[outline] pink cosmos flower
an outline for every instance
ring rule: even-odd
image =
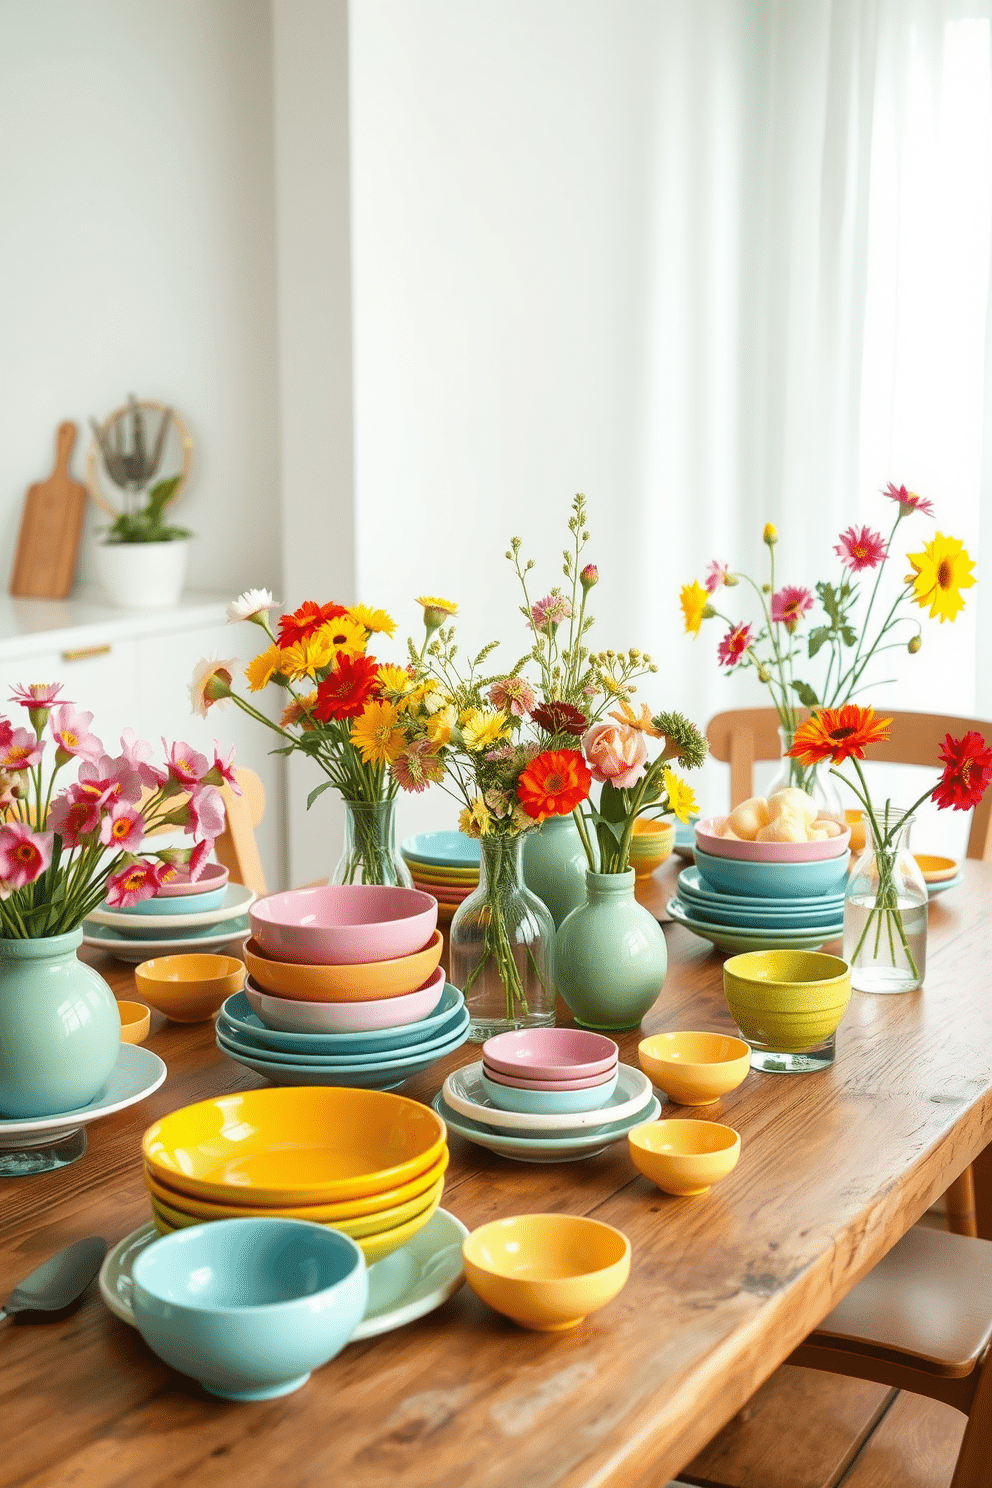
[[[153,749],[150,743],[137,738],[133,729],[127,727],[120,737],[122,756],[139,777],[143,785],[153,790],[163,786],[168,778],[167,772],[150,763],[153,756]]]
[[[107,905],[112,908],[129,908],[152,897],[160,886],[160,870],[156,864],[139,858],[127,864],[108,878],[106,899]]]
[[[49,809],[46,825],[62,839],[64,847],[72,849],[80,845],[80,840],[99,830],[102,810],[110,798],[109,793],[100,793],[78,783],[70,786],[56,797]]]
[[[730,629],[718,645],[718,658],[721,664],[731,667],[739,663],[750,645],[752,637],[750,624],[742,624]]]
[[[79,766],[77,778],[80,785],[85,786],[90,794],[107,795],[109,799],[123,799],[136,804],[141,798],[143,791],[141,778],[124,755],[114,758],[103,754],[97,762],[85,761]]]
[[[27,823],[11,822],[0,826],[0,883],[6,891],[18,889],[36,880],[50,864],[53,845],[53,834],[49,832],[36,833]]]
[[[552,593],[539,600],[532,606],[531,615],[532,628],[536,631],[553,630],[573,613],[570,601],[563,595]]]
[[[191,790],[200,785],[209,769],[209,763],[206,757],[198,752],[189,744],[176,741],[170,747],[163,737],[162,743],[166,755],[169,774],[183,789]]]
[[[63,764],[73,757],[80,757],[95,763],[104,753],[103,743],[88,730],[94,714],[87,712],[77,712],[72,704],[63,704],[54,708],[51,715],[51,726],[52,736],[58,746],[57,759]]]
[[[225,816],[222,798],[217,788],[211,785],[205,785],[194,790],[188,804],[189,823],[184,829],[198,839],[215,838],[224,830]]]
[[[798,624],[801,618],[813,608],[814,600],[812,593],[807,589],[795,586],[786,586],[772,596],[771,607],[771,616],[773,621],[785,624],[790,631]]]
[[[525,717],[532,709],[536,700],[535,692],[526,680],[518,677],[499,679],[489,690],[488,697],[494,708],[520,718]]]
[[[101,823],[100,840],[103,845],[115,849],[123,849],[133,853],[140,849],[145,829],[144,818],[132,803],[118,799],[112,803],[109,814],[105,814]]]
[[[905,485],[897,487],[890,481],[882,494],[898,502],[903,516],[907,515],[914,511],[920,511],[929,516],[934,515],[932,502],[909,491]]]
[[[212,838],[207,837],[196,843],[190,854],[187,866],[187,877],[191,882],[195,882],[200,878],[213,850],[214,842]]]
[[[200,878],[213,850],[213,840],[208,837],[196,843],[192,848],[171,848],[160,850],[156,856],[161,860],[160,875],[162,884],[169,884],[181,879],[185,882],[195,882]]]
[[[53,705],[62,689],[62,683],[38,683],[25,686],[14,686],[9,699],[29,709],[48,709]],[[62,704],[70,704],[71,700],[61,699]]]
[[[644,775],[647,756],[647,746],[644,734],[624,724],[604,722],[593,726],[583,737],[582,746],[593,777],[598,782],[610,781],[616,788],[626,788],[637,783]]]
[[[18,728],[10,731],[9,738],[0,747],[0,769],[8,771],[22,771],[35,766],[41,759],[44,747],[32,729]]]
[[[834,549],[843,563],[854,572],[876,568],[887,556],[886,544],[881,535],[865,526],[858,529],[853,526],[839,535],[839,543]]]
[[[226,757],[221,755],[218,742],[214,739],[214,763],[203,777],[202,783],[220,785],[225,782],[236,796],[240,796],[242,792],[236,777],[234,763],[236,748],[232,745]]]
[[[704,586],[708,593],[712,594],[724,583],[725,577],[730,571],[728,565],[717,560],[712,560],[707,571]]]
[[[0,717],[0,750],[4,749],[12,741],[14,730],[8,719],[4,717]]]

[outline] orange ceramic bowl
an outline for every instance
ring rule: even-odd
[[[141,1044],[147,1036],[150,1028],[150,1008],[136,1001],[118,1000],[117,1005],[121,1020],[121,1043]]]
[[[135,983],[140,994],[150,1005],[165,1014],[170,1020],[180,1022],[201,1022],[210,1018],[226,999],[242,989],[245,973],[244,963],[235,957],[203,953],[191,953],[159,957],[140,963],[135,969]]]
[[[433,974],[440,961],[443,942],[441,932],[435,929],[427,945],[414,954],[396,959],[365,964],[309,965],[275,961],[265,956],[254,937],[248,940],[244,948],[245,961],[253,981],[267,993],[292,1000],[318,1002],[363,1002],[409,994],[423,986]]]

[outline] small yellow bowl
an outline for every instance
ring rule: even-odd
[[[718,1123],[687,1119],[669,1119],[636,1126],[627,1134],[631,1157],[638,1170],[665,1192],[678,1196],[702,1195],[715,1183],[731,1172],[736,1165],[740,1154],[740,1136],[731,1128]]]
[[[952,879],[961,871],[959,863],[952,858],[930,854],[913,854],[926,884],[934,884]]]
[[[817,1047],[835,1033],[848,1006],[851,994],[851,972],[846,960],[820,952],[785,950],[751,951],[728,958],[723,967],[724,989],[728,1007],[743,1038],[765,1050],[797,1054]]]
[[[529,1214],[493,1221],[475,1230],[463,1243],[465,1274],[470,1287],[491,1307],[524,1327],[540,1331],[561,1331],[577,1326],[586,1316],[615,1298],[629,1277],[631,1250],[629,1239],[613,1227],[588,1218],[561,1214]]]
[[[227,998],[240,991],[244,983],[245,969],[244,963],[234,957],[203,953],[188,953],[155,958],[139,964],[135,969],[135,982],[138,990],[151,1006],[162,1012],[170,1020],[178,1022],[202,1022],[210,1018]]]
[[[636,877],[647,877],[671,855],[675,842],[675,827],[671,823],[641,817],[635,821],[630,848],[630,865],[634,868]]]
[[[442,933],[435,929],[425,947],[412,955],[374,963],[313,965],[275,961],[264,955],[255,938],[249,938],[244,947],[245,959],[253,981],[270,994],[293,1000],[320,1002],[345,1002],[368,1001],[408,994],[423,986],[433,974],[439,964],[443,947]]]
[[[118,1000],[117,1005],[121,1020],[121,1042],[133,1044],[141,1044],[147,1036],[150,1028],[150,1008],[141,1003],[125,1000]]]
[[[713,1032],[669,1032],[654,1035],[638,1043],[638,1056],[641,1067],[655,1086],[665,1092],[671,1100],[683,1105],[698,1106],[711,1104],[741,1084],[749,1072],[751,1047],[739,1038]]]
[[[846,823],[851,828],[850,851],[855,854],[860,853],[864,850],[866,843],[866,827],[862,809],[846,809],[844,814]]]

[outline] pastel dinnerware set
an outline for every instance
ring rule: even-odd
[[[440,830],[418,834],[405,839],[401,845],[401,854],[411,875],[414,887],[432,895],[438,900],[438,917],[443,922],[450,921],[459,905],[478,887],[480,874],[480,851],[479,842],[468,838],[458,831]]]
[[[84,943],[135,964],[150,958],[188,950],[210,951],[243,938],[248,928],[247,913],[256,895],[244,885],[228,883],[228,869],[217,863],[207,863],[195,882],[182,875],[160,888],[153,897],[130,907],[112,907],[105,903],[91,912],[84,925]]]
[[[483,1044],[483,1060],[450,1073],[433,1105],[449,1127],[468,1140],[512,1159],[537,1162],[563,1162],[595,1154],[625,1136],[633,1125],[656,1117],[661,1108],[646,1074],[619,1063],[616,1043],[599,1033],[570,1028],[533,1028],[500,1034]]]
[[[226,999],[217,1020],[217,1045],[232,1059],[280,1085],[331,1085],[391,1090],[459,1046],[467,1037],[470,1018],[461,993],[447,982],[439,964],[443,937],[436,927],[436,903],[429,894],[400,886],[340,885],[290,891],[259,900],[251,909],[252,936],[244,950],[249,976],[243,993]]]

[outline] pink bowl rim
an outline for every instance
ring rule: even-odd
[[[435,926],[426,942],[419,949],[401,957],[390,958],[385,961],[361,963],[339,963],[332,968],[326,963],[289,962],[270,955],[253,935],[245,938],[245,948],[257,959],[285,969],[291,969],[296,972],[309,969],[324,971],[330,969],[345,969],[352,971],[363,966],[373,966],[380,968],[408,961],[422,954],[435,944],[435,936],[441,936],[443,953],[443,933]],[[266,992],[266,996],[279,994]]]
[[[153,897],[157,898],[186,896],[213,891],[226,885],[229,879],[229,869],[218,863],[207,863],[204,867],[200,878],[192,883],[187,880],[180,879],[162,886]]]
[[[575,1028],[536,1028],[515,1030],[496,1035],[482,1044],[483,1059],[490,1068],[516,1079],[560,1081],[595,1076],[610,1070],[618,1060],[618,1047],[614,1041],[599,1033]]]
[[[356,1033],[379,1031],[385,1029],[409,1027],[421,1021],[433,1012],[433,1006],[425,1013],[416,1011],[409,1017],[404,1016],[415,999],[424,999],[439,986],[440,990],[437,1001],[441,999],[447,979],[444,966],[439,965],[427,980],[413,992],[369,1002],[326,1003],[295,1000],[270,992],[255,983],[250,975],[246,975],[244,990],[262,999],[268,999],[286,1009],[294,1016],[307,1016],[315,1010],[323,1010],[331,1007],[337,1010],[335,1017],[346,1011],[349,1020],[377,1019],[379,1014],[386,1012],[396,1014],[398,1005],[406,1003],[408,1008],[399,1007],[400,1017],[398,1021],[384,1023],[373,1021],[341,1032]],[[318,1033],[334,1032],[326,1027],[280,1029],[267,1023],[276,1031],[296,1033],[308,1031]],[[255,1012],[261,1022],[266,1022],[261,1013]]]
[[[482,1071],[485,1078],[497,1084],[519,1089],[554,1093],[593,1088],[609,1083],[618,1074],[618,1062],[611,1068],[599,1074],[578,1079],[564,1080],[528,1080],[515,1078],[495,1071],[483,1060]]]
[[[824,840],[802,843],[764,842],[730,839],[718,835],[718,830],[727,820],[727,816],[705,818],[695,825],[696,841],[701,848],[712,856],[744,861],[797,863],[829,860],[841,857],[849,850],[850,827],[846,827],[839,835]]]
[[[275,928],[309,936],[324,933],[366,932],[397,923],[414,920],[419,916],[430,912],[435,903],[434,896],[423,891],[398,885],[324,885],[311,888],[285,890],[257,899],[249,911],[253,923],[257,920]],[[381,894],[395,895],[394,904],[407,906],[402,913],[387,914],[384,918],[364,920],[301,925],[297,918],[283,918],[280,914],[287,906],[318,902],[318,897],[370,895],[374,898]]]

